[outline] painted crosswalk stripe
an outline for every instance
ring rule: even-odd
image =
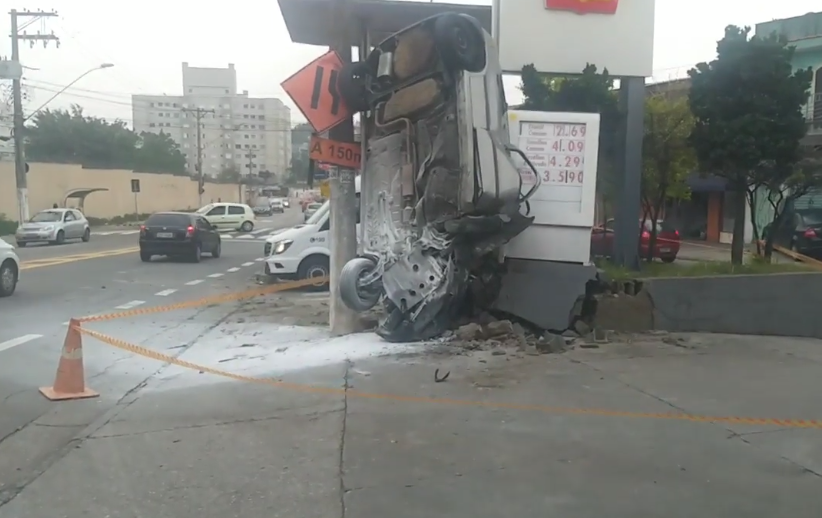
[[[252,235],[248,234],[245,234],[237,236],[237,239],[257,239],[257,236]]]
[[[168,296],[176,292],[178,290],[176,289],[167,289],[159,292],[155,293],[156,296]]]
[[[199,284],[203,282],[203,280],[199,279],[201,280],[195,280],[184,283],[189,286],[193,286]]]
[[[131,235],[136,234],[140,232],[139,230],[136,230],[132,231],[128,231],[122,232],[122,235]]]
[[[265,258],[256,258],[255,261],[257,262],[261,262],[265,260]]]
[[[254,230],[250,233],[256,235],[264,232],[268,232],[272,229],[267,228],[264,228],[260,229]]]
[[[93,235],[96,236],[106,236],[111,235],[116,233],[118,232],[94,232]]]
[[[116,306],[115,309],[124,310],[132,309],[132,308],[136,307],[145,303],[145,301],[138,300],[135,300],[128,302],[119,306]]]
[[[28,334],[13,339],[2,342],[0,342],[0,352],[4,351],[42,337],[44,335],[36,334]]]
[[[209,278],[218,278],[223,276],[225,274],[221,273],[216,273],[214,274],[208,275]]]
[[[236,267],[232,267],[227,270],[227,272],[233,273],[234,272],[240,271],[240,268]]]
[[[221,234],[221,238],[224,239],[233,239],[233,236],[228,234]]]
[[[253,262],[246,262],[241,265],[244,267],[252,266],[255,263]]]

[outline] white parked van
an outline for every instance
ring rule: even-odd
[[[330,275],[330,201],[326,201],[305,223],[275,232],[266,239],[264,247],[265,269],[266,274],[285,280],[307,279],[313,277],[326,277]],[[360,194],[360,176],[355,179],[355,187],[358,199]],[[360,211],[357,207],[357,235],[359,240],[360,230]],[[316,287],[323,287],[328,283],[321,283]]]

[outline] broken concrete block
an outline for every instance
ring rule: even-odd
[[[538,351],[544,354],[558,354],[564,352],[566,349],[565,339],[561,336],[550,333],[546,333],[539,339],[535,345]]]
[[[501,320],[499,321],[491,322],[487,324],[484,328],[485,336],[490,338],[505,335],[515,335],[513,325],[510,321],[506,320]]]
[[[582,320],[577,320],[574,324],[574,329],[580,336],[584,336],[590,333],[591,329],[589,325]]]
[[[481,339],[483,335],[483,328],[479,324],[473,323],[469,323],[458,328],[455,333],[457,339],[462,340],[468,341]]]
[[[599,328],[595,328],[592,333],[593,341],[596,343],[607,343],[609,340],[607,331]]]

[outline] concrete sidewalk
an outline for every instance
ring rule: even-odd
[[[723,336],[635,336],[594,349],[575,349],[560,355],[531,355],[515,350],[462,351],[452,346],[390,346],[367,334],[331,340],[320,330],[285,328],[232,328],[214,330],[182,357],[248,375],[268,374],[287,382],[339,390],[325,395],[301,387],[279,388],[231,381],[175,367],[166,369],[84,433],[76,445],[0,510],[1,517],[20,518],[64,517],[159,518],[299,517],[416,518],[431,516],[478,518],[522,517],[609,518],[682,517],[817,518],[822,503],[822,429],[796,429],[776,424],[714,423],[636,415],[677,413],[810,419],[822,417],[817,395],[822,384],[822,348],[813,340]],[[452,372],[447,382],[434,383],[434,369]],[[596,409],[577,414],[564,409]]]

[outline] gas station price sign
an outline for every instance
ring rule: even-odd
[[[539,174],[544,185],[581,188],[584,180],[587,128],[585,124],[577,123],[523,122],[521,122],[519,147],[523,151]],[[533,172],[523,170],[523,184],[534,184]]]

